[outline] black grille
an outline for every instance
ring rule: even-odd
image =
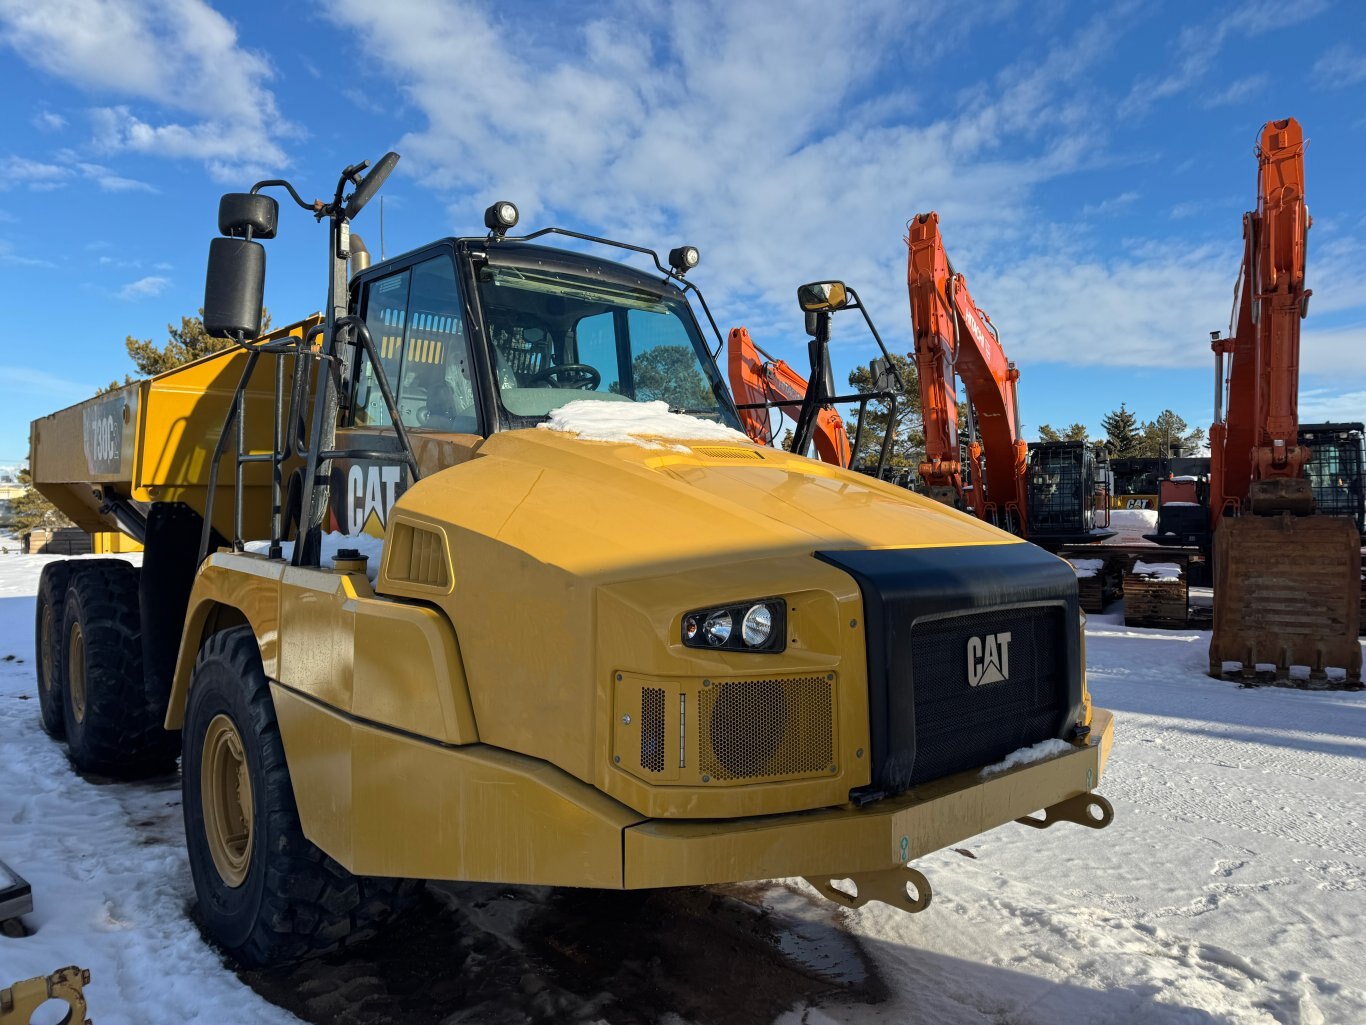
[[[1014,750],[1051,738],[1065,737],[1081,711],[1081,668],[1076,577],[1069,565],[1028,543],[983,546],[818,553],[818,557],[843,569],[858,581],[863,598],[867,631],[872,791],[890,793],[998,761]]]
[[[1065,672],[1064,608],[1056,605],[995,610],[920,621],[910,629],[909,674],[898,683],[913,690],[916,743],[909,772],[911,785],[995,762],[1016,749],[1056,735],[1060,718],[1068,711]],[[976,687],[970,684],[975,675],[984,679]],[[1007,674],[998,681],[995,669]],[[900,667],[891,669],[895,681]]]

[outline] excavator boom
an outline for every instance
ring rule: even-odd
[[[924,420],[927,456],[920,470],[933,495],[944,500],[947,487],[962,492],[957,424],[958,415],[955,376],[962,379],[982,443],[970,440],[973,490],[966,498],[978,516],[1021,533],[1027,512],[1026,470],[1027,446],[1021,437],[1016,392],[1019,371],[1005,355],[994,327],[972,299],[963,276],[955,272],[940,236],[938,215],[933,212],[916,216],[908,226],[908,287]]]
[[[1311,222],[1305,201],[1304,136],[1298,121],[1289,118],[1264,124],[1258,146],[1257,206],[1243,217],[1244,248],[1229,336],[1212,340],[1216,366],[1215,420],[1211,428],[1210,516],[1215,574],[1214,621],[1210,647],[1210,675],[1224,676],[1226,664],[1238,664],[1245,683],[1258,677],[1258,665],[1274,665],[1277,680],[1289,683],[1292,667],[1308,667],[1310,685],[1327,685],[1329,669],[1342,669],[1346,686],[1360,686],[1362,658],[1359,642],[1360,539],[1353,519],[1317,514],[1306,469],[1311,451],[1300,443],[1297,405],[1300,326],[1311,293],[1305,286],[1306,238]]]
[[[775,441],[771,413],[773,405],[786,406],[793,419],[808,389],[808,382],[783,360],[773,358],[756,344],[745,327],[737,327],[730,332],[728,339],[728,375],[744,428],[752,441],[770,446]],[[817,411],[813,441],[820,461],[848,468],[851,461],[851,444],[842,419],[832,407],[823,407]]]

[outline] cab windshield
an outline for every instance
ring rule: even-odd
[[[487,265],[479,271],[479,290],[500,400],[510,420],[536,422],[570,401],[587,399],[617,402],[665,401],[672,410],[738,427],[722,383],[683,297],[537,268]]]

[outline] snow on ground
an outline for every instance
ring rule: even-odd
[[[34,595],[45,556],[0,557],[0,755],[5,769],[0,789],[0,858],[31,883],[35,912],[24,920],[34,935],[16,939],[0,936],[0,987],[74,963],[91,970],[89,1018],[102,1025],[189,1021],[258,1023],[295,1022],[296,1018],[268,1004],[239,982],[186,918],[194,890],[184,852],[178,775],[138,784],[88,782],[75,774],[62,748],[41,731],[33,671]]]
[[[1115,609],[1088,619],[1087,656],[1092,697],[1118,717],[1112,759],[1099,789],[1117,808],[1114,824],[1101,832],[1063,823],[1043,832],[1012,824],[916,862],[936,889],[931,908],[914,916],[874,904],[850,913],[819,902],[803,882],[770,883],[765,900],[788,920],[838,923],[862,945],[888,991],[808,1000],[780,1019],[786,1025],[921,1023],[928,1025],[1358,1025],[1366,1020],[1366,718],[1366,694],[1242,688],[1205,677],[1207,633],[1129,629]],[[239,981],[187,920],[194,896],[184,856],[176,778],[133,785],[82,780],[39,727],[32,671],[32,596],[44,557],[0,557],[0,660],[0,714],[0,747],[6,772],[0,792],[0,855],[34,885],[34,936],[0,940],[0,985],[72,963],[92,968],[91,1017],[100,1024],[183,1021],[294,1022]],[[743,958],[701,956],[687,961],[690,987],[707,987],[748,969]]]
[[[1132,571],[1133,574],[1143,576],[1157,580],[1180,580],[1183,571],[1180,566],[1174,563],[1152,562],[1146,562],[1140,559],[1135,564]]]

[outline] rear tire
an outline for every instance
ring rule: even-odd
[[[188,853],[201,922],[207,934],[243,966],[256,968],[282,964],[320,955],[370,937],[414,900],[421,882],[361,877],[351,874],[303,835],[272,699],[254,635],[248,627],[236,627],[211,635],[200,651],[193,674],[182,733],[182,794]]]
[[[35,619],[35,671],[42,728],[52,737],[60,739],[65,735],[61,686],[61,672],[63,609],[70,576],[74,567],[70,561],[48,563],[42,570],[39,582]]]
[[[130,564],[112,559],[109,563],[83,566],[71,574],[64,600],[60,678],[63,719],[71,760],[83,771],[130,779],[165,773],[174,766],[177,737],[166,730],[147,698],[142,675],[142,649],[138,605],[138,570]]]

